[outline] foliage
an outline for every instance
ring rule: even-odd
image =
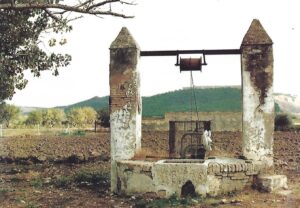
[[[54,183],[56,187],[63,188],[67,187],[68,186],[72,183],[72,178],[67,176],[61,176],[57,178]]]
[[[52,108],[50,109],[46,109],[48,110],[43,111],[43,125],[49,127],[60,126],[62,122],[63,122],[65,118],[65,114],[63,110],[62,109]]]
[[[289,130],[292,126],[292,120],[290,116],[286,114],[278,114],[277,116],[276,114],[275,121],[275,129],[276,131],[280,131]]]
[[[27,126],[28,125],[40,125],[52,128],[55,127],[61,126],[62,122],[64,121],[66,116],[65,115],[64,111],[62,109],[52,108],[51,109],[43,110],[39,110],[33,111],[29,113],[27,118],[25,122]]]
[[[84,115],[82,110],[80,109],[82,108],[74,108],[70,110],[67,114],[67,119],[69,123],[73,126],[83,126],[84,122]]]
[[[75,127],[82,127],[88,125],[93,125],[96,118],[96,112],[93,108],[89,107],[85,107],[81,108],[75,108],[71,110],[65,114],[63,109],[55,108],[53,108],[45,110],[39,110],[33,111],[29,113],[25,122],[26,125],[41,125],[43,126],[52,128],[53,127],[58,127],[62,125],[62,124],[66,124],[68,123]]]
[[[74,136],[85,136],[86,134],[86,132],[82,130],[78,130],[74,132],[71,134]]]
[[[109,111],[106,107],[105,109],[102,109],[98,110],[97,115],[97,122],[100,123],[101,126],[106,128],[109,127],[110,127],[110,116]]]
[[[5,196],[6,198],[7,193],[11,192],[10,191],[9,189],[5,188],[0,188],[0,199],[4,198]]]
[[[80,109],[83,111],[84,117],[84,123],[87,125],[93,125],[96,119],[97,115],[97,113],[93,108],[89,107],[84,107]]]
[[[35,188],[42,188],[43,186],[43,179],[41,178],[36,178],[32,180],[31,179],[30,184]]]
[[[71,56],[67,54],[62,54],[49,51],[49,47],[66,44],[67,40],[63,38],[59,40],[50,37],[49,40],[44,39],[45,33],[49,38],[49,34],[61,34],[72,31],[72,27],[68,24],[72,19],[65,13],[70,12],[85,14],[89,14],[97,16],[106,15],[126,18],[131,17],[117,12],[112,11],[108,5],[113,4],[132,5],[132,3],[119,0],[111,1],[88,0],[79,2],[75,1],[54,0],[56,1],[42,0],[0,0],[0,56],[0,103],[7,99],[11,99],[17,89],[24,89],[28,81],[24,78],[24,73],[27,69],[35,76],[40,76],[42,71],[51,71],[56,77],[59,68],[69,65],[71,60]],[[45,44],[48,40],[48,48]]]
[[[97,171],[93,172],[87,171],[79,171],[81,172],[77,172],[74,176],[74,182],[81,185],[90,185],[94,186],[105,185],[109,182],[110,178],[110,174],[106,172]]]
[[[1,104],[0,105],[0,123],[4,122],[6,126],[6,127],[10,127],[10,124],[13,122],[17,121],[20,115],[21,109],[16,106],[3,103]]]
[[[29,113],[25,122],[26,125],[41,125],[43,121],[43,111],[41,110],[36,110],[34,111],[33,111]]]
[[[69,186],[74,183],[80,186],[89,186],[98,187],[102,185],[102,186],[106,186],[109,184],[110,178],[110,174],[109,172],[95,171],[90,171],[84,170],[86,171],[80,171],[71,176],[61,176],[57,178],[54,182],[54,184],[56,187],[65,188]]]
[[[30,203],[28,205],[27,204],[25,208],[38,208],[38,206]]]
[[[47,70],[52,71],[54,75],[58,75],[58,68],[69,65],[71,58],[69,55],[64,55],[57,53],[51,53],[47,52],[40,47],[41,40],[40,36],[47,30],[52,30],[56,29],[56,32],[69,32],[72,28],[65,23],[53,21],[43,10],[0,10],[0,39],[1,43],[0,48],[0,102],[6,99],[11,98],[15,92],[15,89],[22,89],[26,86],[27,81],[24,77],[24,71],[29,70],[35,76],[40,76],[41,72]],[[0,6],[3,1],[4,0],[0,0]]]
[[[81,108],[74,108],[70,110],[67,114],[67,119],[70,124],[75,127],[81,127],[85,125],[89,125],[93,124],[96,118],[96,111],[90,107],[85,107]]]

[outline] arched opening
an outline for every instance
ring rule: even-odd
[[[193,184],[189,179],[182,187],[181,190],[181,197],[195,197],[196,195],[195,188]]]

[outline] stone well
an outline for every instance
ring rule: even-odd
[[[197,160],[171,159],[155,161],[141,161],[132,159],[141,146],[141,115],[142,109],[140,91],[140,82],[138,64],[140,56],[140,50],[138,45],[127,29],[123,28],[110,47],[110,117],[111,125],[111,191],[118,194],[155,193],[162,197],[168,197],[174,194],[181,196],[193,195],[214,196],[242,190],[248,186],[256,185],[259,189],[270,191],[287,187],[286,176],[273,176],[273,140],[274,118],[273,79],[273,58],[272,41],[258,20],[253,20],[250,27],[243,40],[240,48],[241,54],[242,87],[243,97],[243,159],[216,157],[209,158],[205,160]]]
[[[153,192],[162,197],[168,197],[174,194],[180,196],[195,195],[195,194],[203,196],[215,196],[241,190],[252,185],[253,179],[254,176],[258,175],[263,166],[262,162],[256,162],[231,158],[216,157],[211,159],[201,160],[178,159],[162,160],[154,162],[127,160],[119,161],[117,162],[119,179],[120,193],[130,194],[145,193]],[[190,188],[186,190],[185,187],[189,183]]]

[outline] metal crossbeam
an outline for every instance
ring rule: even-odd
[[[183,54],[195,54],[214,55],[239,55],[241,54],[241,50],[239,49],[215,49],[211,50],[172,50],[154,51],[142,51],[140,52],[140,56],[177,56]]]

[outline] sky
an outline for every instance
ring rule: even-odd
[[[48,72],[43,72],[40,78],[32,77],[31,73],[26,73],[26,78],[30,81],[25,89],[16,93],[10,103],[20,106],[45,107],[52,107],[72,104],[81,101],[97,96],[104,96],[109,95],[109,46],[116,37],[123,26],[127,27],[139,45],[141,50],[185,50],[218,49],[240,49],[241,42],[253,19],[259,19],[261,23],[273,41],[274,59],[274,92],[285,93],[296,95],[300,95],[299,80],[300,74],[298,61],[300,41],[300,14],[297,0],[190,0],[186,1],[180,0],[136,0],[137,5],[118,8],[121,12],[136,16],[132,19],[123,19],[112,17],[98,18],[94,16],[86,16],[73,22],[73,31],[62,36],[67,39],[67,44],[54,50],[72,55],[72,62],[70,66],[61,69],[58,77],[53,76]],[[141,75],[141,90],[142,96],[149,96],[190,86],[190,74],[186,72],[179,73],[179,68],[174,66],[176,57],[140,57],[139,68]],[[202,66],[202,72],[193,72],[195,86],[236,85],[241,85],[240,55],[227,55],[225,56],[206,56],[207,66]],[[199,55],[189,55],[186,57],[199,57]],[[52,47],[46,50],[52,51]]]

